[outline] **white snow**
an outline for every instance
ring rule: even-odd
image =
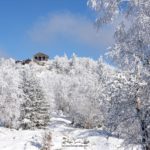
[[[0,127],[0,150],[40,150],[42,145],[42,136],[43,136],[45,132],[50,131],[52,135],[52,137],[51,150],[103,150],[124,150],[124,149],[121,145],[122,141],[123,140],[112,137],[108,137],[106,132],[96,129],[83,129],[75,128],[71,127],[71,122],[65,117],[61,117],[55,116],[51,118],[51,121],[49,126],[45,131],[43,130],[34,130],[36,131],[28,130],[17,130]],[[136,150],[138,149],[133,149]]]

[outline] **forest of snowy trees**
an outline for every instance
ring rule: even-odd
[[[56,112],[62,112],[70,117],[74,126],[86,128],[90,128],[98,126],[105,126],[105,119],[110,106],[115,99],[123,97],[122,93],[128,94],[128,89],[132,84],[132,79],[134,83],[134,77],[128,76],[128,78],[124,75],[128,73],[121,73],[120,71],[113,68],[107,64],[101,59],[97,61],[87,58],[80,58],[75,55],[73,55],[71,59],[68,59],[67,56],[61,57],[57,57],[53,60],[49,60],[43,67],[33,62],[29,64],[23,65],[19,64],[15,64],[15,60],[11,59],[1,59],[0,66],[1,71],[0,76],[0,82],[1,80],[0,89],[0,108],[0,120],[1,124],[7,127],[16,128],[28,129],[41,128],[47,125],[50,117],[51,113]]]
[[[135,95],[131,89],[134,87],[136,80],[134,76],[128,72],[122,72],[118,69],[116,69],[105,63],[101,57],[98,61],[88,58],[79,58],[74,53],[71,59],[67,58],[67,56],[59,57],[55,57],[55,59],[47,61],[44,67],[33,62],[29,64],[23,65],[15,63],[15,60],[11,59],[0,59],[0,70],[1,68],[0,79],[1,82],[0,87],[0,121],[1,125],[11,128],[22,129],[29,129],[44,128],[47,126],[52,113],[62,113],[70,118],[74,127],[87,128],[101,127],[102,128],[113,132],[117,127],[119,130],[116,135],[122,136],[122,131],[127,132],[125,128],[126,124],[118,124],[120,120],[116,120],[116,115],[128,117],[128,112],[134,116],[134,111],[132,102],[126,103],[127,100]],[[135,126],[131,126],[128,130],[135,135],[139,135],[136,129],[136,118],[135,120]],[[120,111],[119,105],[124,106]],[[128,120],[133,124],[132,120]],[[113,110],[114,108],[117,112]],[[113,126],[109,127],[113,124]]]

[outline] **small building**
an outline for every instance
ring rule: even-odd
[[[24,65],[27,64],[31,64],[29,63],[33,60],[29,59],[25,59],[27,60],[16,60],[15,62],[16,64],[20,64]]]
[[[31,60],[32,59],[27,59],[22,61],[22,65],[29,64],[30,64]]]
[[[48,61],[49,57],[49,56],[43,53],[39,53],[41,52],[38,53],[33,56],[33,61]]]

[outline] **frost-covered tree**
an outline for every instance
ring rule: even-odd
[[[43,91],[37,78],[32,70],[32,68],[28,66],[27,66],[23,68],[22,76],[23,80],[22,87],[24,94],[24,102],[22,106],[21,119],[21,128],[26,129],[44,128],[48,125],[49,119],[49,105],[46,99]]]
[[[150,43],[150,0],[130,0],[126,1],[122,0],[89,0],[88,5],[98,12],[97,23],[99,27],[105,23],[109,23],[119,16],[123,16],[121,22],[117,28],[114,35],[115,39],[115,44],[110,48],[109,55],[115,61],[118,66],[127,71],[132,75],[133,82],[128,84],[125,91],[124,89],[119,91],[125,93],[122,95],[126,95],[127,98],[123,98],[124,100],[120,97],[117,101],[117,103],[113,103],[112,108],[113,106],[112,112],[124,112],[121,114],[112,116],[116,121],[113,123],[120,122],[121,126],[122,124],[127,125],[127,129],[124,137],[129,141],[127,142],[133,143],[140,144],[144,150],[150,150]],[[136,132],[127,132],[131,127]],[[122,111],[129,107],[128,111]]]
[[[20,106],[22,102],[22,96],[21,98],[22,92],[22,91],[20,87],[20,83],[21,83],[19,72],[16,69],[15,60],[11,59],[0,59],[0,125],[11,128],[18,128],[19,124],[20,110]]]
[[[100,108],[101,104],[101,99],[99,98],[100,96],[101,86],[98,85],[98,80],[94,76],[88,75],[82,75],[79,77],[74,79],[74,83],[72,83],[72,91],[70,97],[71,95],[71,109],[70,114],[73,118],[73,121],[76,126],[80,126],[86,128],[92,128],[98,126],[102,126],[102,122],[103,116]]]
[[[97,61],[92,60],[88,58],[80,58],[75,55],[73,55],[73,57],[66,63],[70,62],[70,65],[68,69],[69,72],[66,74],[60,72],[58,73],[60,74],[55,76],[56,83],[54,87],[56,106],[57,109],[62,111],[67,115],[69,115],[72,121],[72,124],[79,127],[90,128],[98,126],[102,126],[103,119],[103,115],[101,109],[101,105],[102,97],[104,97],[104,95],[102,95],[102,88],[101,79],[99,79],[99,76],[97,72]],[[106,70],[107,66],[103,62],[103,66],[104,64]],[[57,66],[61,66],[58,63]],[[62,57],[61,60],[63,60]],[[60,63],[63,64],[63,62]]]

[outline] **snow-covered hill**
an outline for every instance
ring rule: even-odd
[[[122,145],[123,140],[110,136],[104,129],[108,131],[117,127],[118,131],[115,134],[126,138],[127,140],[132,138],[132,142],[128,142],[130,145],[140,139],[139,134],[138,126],[136,125],[136,121],[129,120],[130,128],[126,129],[127,124],[119,124],[125,112],[132,114],[134,117],[133,105],[129,106],[126,102],[129,97],[133,97],[132,84],[134,80],[128,73],[119,71],[108,65],[101,59],[97,61],[87,58],[80,58],[74,55],[70,59],[65,56],[63,57],[57,57],[44,63],[40,64],[33,62],[23,65],[18,63],[16,64],[14,59],[0,59],[0,127],[0,150],[46,150],[42,149],[42,145],[48,135],[51,135],[49,142],[53,150],[59,149],[70,150],[86,149],[89,150],[120,150],[124,149]],[[127,133],[131,133],[130,137],[120,133]],[[59,115],[57,116],[61,112],[66,116]],[[129,150],[131,148],[128,147],[125,149]],[[47,130],[43,130],[46,126]],[[121,102],[118,104],[115,102]]]
[[[33,130],[35,131],[29,130],[19,130],[9,129],[1,127],[0,130],[0,150],[40,150],[42,146],[43,136],[46,132],[50,132],[52,137],[51,146],[51,150],[103,150],[123,150],[125,149],[121,146],[122,140],[111,136],[109,138],[107,133],[98,129],[83,129],[75,128],[71,127],[70,123],[72,123],[64,116],[56,116],[55,114],[55,116],[51,118],[51,121],[48,128],[45,130]],[[133,149],[137,150],[137,148]],[[130,149],[129,147],[128,150]]]

